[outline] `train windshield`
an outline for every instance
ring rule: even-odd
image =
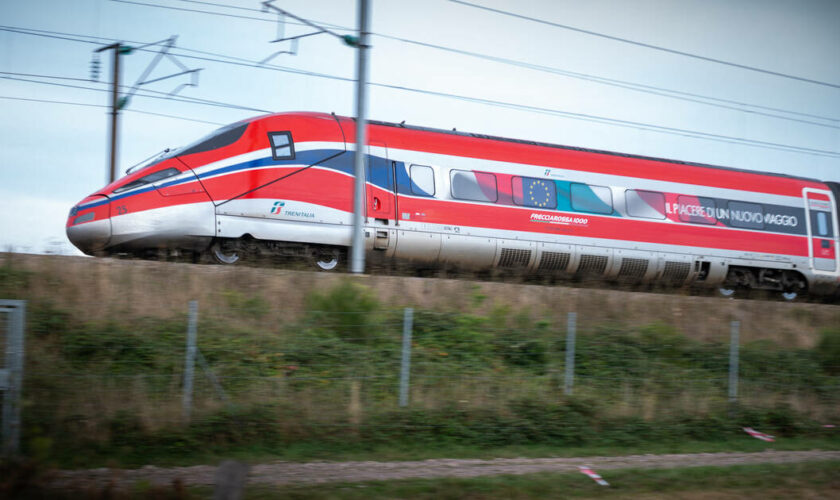
[[[225,126],[189,144],[183,148],[168,148],[127,169],[125,173],[129,174],[135,171],[149,168],[154,166],[167,159],[173,158],[180,155],[186,155],[214,150],[235,143],[243,134],[249,123],[238,122],[233,124]]]
[[[233,124],[223,127],[173,153],[172,156],[176,154],[179,156],[187,155],[209,151],[230,145],[236,142],[243,135],[249,124],[248,122],[238,122]]]

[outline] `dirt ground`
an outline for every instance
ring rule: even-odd
[[[269,485],[444,478],[466,478],[495,475],[517,475],[547,472],[577,472],[581,466],[590,467],[603,475],[604,471],[626,468],[653,469],[687,467],[793,463],[811,461],[840,460],[840,451],[766,451],[758,453],[712,453],[570,458],[527,458],[480,460],[474,459],[436,459],[420,461],[380,462],[315,462],[303,463],[281,462],[253,465],[248,469],[247,484]],[[99,469],[54,472],[50,480],[52,486],[62,489],[88,489],[110,485],[125,489],[137,482],[163,486],[179,482],[185,486],[213,486],[217,467],[205,465],[201,466],[162,468],[151,466],[131,470]]]

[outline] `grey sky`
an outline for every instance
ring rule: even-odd
[[[370,78],[372,82],[724,136],[837,153],[818,155],[688,137],[380,87],[370,87],[370,116],[374,119],[475,132],[840,181],[840,89],[748,71],[609,40],[446,1],[373,0],[373,32],[560,70],[800,113],[794,114],[755,108],[749,109],[810,122],[792,121],[650,94],[374,36]],[[643,0],[535,1],[469,0],[477,4],[654,45],[840,85],[840,2],[797,0]],[[28,251],[72,251],[62,229],[67,211],[73,203],[105,184],[107,160],[107,113],[105,108],[6,99],[10,98],[53,100],[104,106],[110,102],[108,93],[0,78],[0,245]],[[110,0],[3,0],[0,4],[0,25],[146,43],[178,35],[176,54],[205,57],[182,49],[194,49],[258,61],[290,46],[267,43],[277,35],[277,23],[161,8]],[[186,66],[202,69],[198,87],[185,89],[180,95],[275,111],[307,110],[354,114],[353,83],[179,57]],[[214,129],[217,125],[138,113],[144,111],[224,124],[260,113],[138,97],[122,115],[120,170],[166,147],[182,145]],[[0,75],[107,90],[110,77],[110,55],[103,55],[100,83],[9,75],[14,72],[88,79],[93,44],[0,31]],[[296,56],[280,55],[269,64],[354,79],[355,51],[327,34],[301,39]],[[356,0],[277,0],[277,4],[303,17],[350,28],[356,25]],[[269,19],[271,15],[183,0],[132,0],[140,3]],[[138,51],[124,58],[123,82],[133,83],[154,55]],[[169,93],[183,78],[146,87]],[[235,0],[229,6],[259,9],[257,0]],[[176,70],[175,64],[161,65],[152,76],[162,76]],[[307,33],[309,28],[286,24],[286,35]]]

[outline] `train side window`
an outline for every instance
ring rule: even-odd
[[[826,237],[830,236],[828,226],[828,213],[820,211],[815,211],[816,225],[816,234],[819,236]]]
[[[577,183],[570,183],[570,189],[571,205],[574,210],[602,214],[610,214],[613,212],[612,195],[610,188],[604,186],[600,186]]]
[[[514,176],[512,180],[513,202],[518,205],[530,207],[554,209],[557,205],[556,185],[553,181],[544,179]]]
[[[274,160],[286,160],[295,158],[294,144],[293,143],[291,133],[287,131],[282,132],[268,132],[272,151],[272,156]]]
[[[410,168],[411,190],[412,194],[433,197],[435,194],[435,190],[434,173],[432,168],[428,166],[418,165],[411,165]]]
[[[665,219],[665,198],[664,194],[659,192],[628,189],[625,193],[626,208],[629,216],[633,217],[653,219]]]
[[[730,201],[726,204],[729,211],[729,216],[730,224],[734,227],[750,229],[764,229],[764,221],[763,206],[758,204],[734,201]]]
[[[497,182],[494,174],[473,171],[457,170],[450,170],[451,194],[453,198],[473,201],[496,202],[498,198]]]
[[[679,220],[683,222],[702,224],[715,225],[717,221],[715,214],[716,206],[715,201],[710,198],[691,196],[684,196],[682,195],[677,198],[677,206],[675,209],[679,216]]]

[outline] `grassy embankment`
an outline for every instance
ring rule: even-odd
[[[813,325],[816,313],[804,315],[817,334],[809,347],[787,346],[772,334],[747,340],[741,350],[741,401],[734,407],[726,402],[728,350],[725,339],[691,338],[673,324],[613,320],[583,324],[577,339],[575,395],[562,394],[565,348],[563,319],[500,305],[477,287],[457,307],[419,308],[415,311],[410,407],[397,407],[402,312],[375,293],[375,282],[335,278],[328,287],[300,290],[300,304],[276,304],[270,294],[229,282],[202,301],[198,346],[225,393],[219,392],[198,366],[192,420],[183,423],[181,405],[186,315],[152,309],[124,314],[118,301],[97,305],[67,294],[103,289],[141,300],[137,278],[117,273],[111,277],[91,259],[92,285],[76,281],[58,265],[34,270],[8,260],[0,269],[0,296],[29,299],[23,448],[30,457],[70,466],[101,464],[193,463],[230,455],[251,460],[267,458],[418,458],[440,456],[507,456],[765,449],[765,444],[747,439],[740,428],[747,425],[780,436],[779,449],[836,448],[840,445],[836,430],[822,425],[837,422],[840,381],[840,330],[835,322]],[[184,269],[143,264],[153,277]],[[201,279],[192,277],[186,288],[201,289]]]

